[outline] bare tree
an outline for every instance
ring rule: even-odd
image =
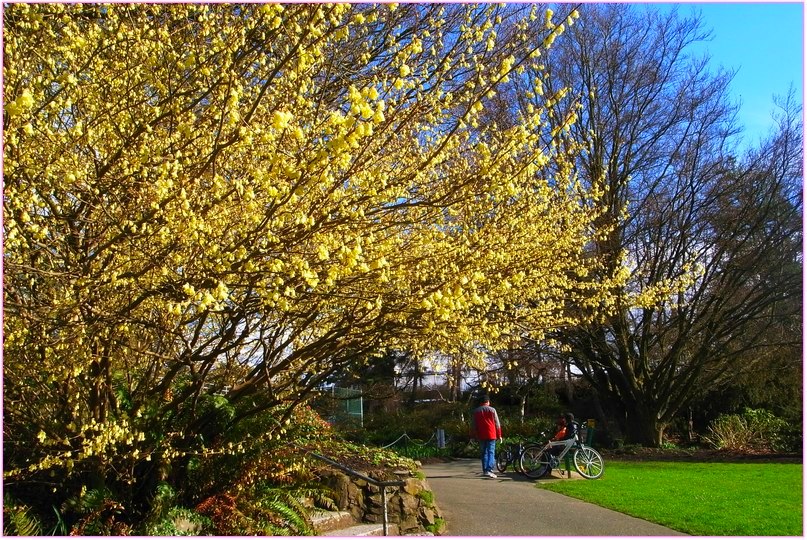
[[[546,64],[552,86],[541,90],[552,95],[567,86],[566,109],[548,117],[559,127],[572,112],[579,118],[571,128],[589,147],[579,164],[581,179],[602,190],[603,224],[610,232],[591,247],[609,260],[609,273],[624,267],[632,275],[610,314],[596,323],[561,332],[559,336],[571,349],[572,360],[610,408],[628,440],[651,445],[660,445],[666,427],[703,389],[742,370],[759,370],[764,349],[801,338],[769,331],[783,319],[792,320],[800,292],[801,257],[800,230],[801,133],[794,107],[788,108],[779,131],[767,144],[740,162],[731,153],[736,147],[735,107],[727,97],[732,74],[709,69],[708,58],[688,55],[689,45],[708,38],[698,17],[682,17],[674,11],[664,15],[628,5],[585,5],[579,22],[558,42]],[[525,86],[521,106],[529,106],[530,94]],[[532,84],[529,73],[518,84]]]

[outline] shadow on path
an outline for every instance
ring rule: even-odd
[[[684,534],[665,527],[552,492],[534,487],[535,481],[513,472],[504,473],[495,479],[482,476],[478,460],[465,459],[424,465],[423,470],[435,495],[436,503],[444,514],[447,524],[445,535],[454,536],[680,536]],[[570,481],[580,477],[574,473],[572,479],[556,481]]]

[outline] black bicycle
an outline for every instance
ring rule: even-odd
[[[497,470],[501,473],[505,473],[507,469],[512,463],[514,472],[524,473],[521,464],[521,456],[525,446],[523,442],[520,441],[516,443],[501,444],[497,449],[495,457]]]

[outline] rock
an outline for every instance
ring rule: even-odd
[[[429,525],[433,525],[436,521],[435,515],[431,508],[425,507],[420,507],[419,511],[419,515],[422,519],[424,521]]]
[[[414,495],[424,490],[423,485],[421,480],[414,478],[410,478],[405,481],[404,492]]]
[[[400,522],[399,526],[400,530],[404,533],[411,533],[424,531],[425,529],[422,525],[418,520],[417,516],[409,516]]]
[[[400,499],[399,497],[400,503],[401,513],[404,515],[410,515],[415,514],[420,505],[422,501],[417,497],[413,495],[401,494]]]
[[[405,485],[401,487],[387,487],[387,515],[389,527],[396,526],[402,535],[430,535],[426,528],[433,530],[441,517],[439,509],[434,505],[432,496],[424,496],[422,492],[431,492],[427,481],[412,477],[404,478]],[[383,499],[380,487],[364,480],[349,476],[339,471],[334,471],[323,479],[324,483],[333,489],[336,506],[341,510],[347,510],[358,522],[382,524],[384,514]],[[382,473],[375,474],[381,482],[391,475]],[[409,471],[395,471],[395,474],[403,474],[410,475]]]

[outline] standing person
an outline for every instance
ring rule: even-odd
[[[497,476],[493,471],[495,464],[495,447],[497,438],[501,443],[502,437],[501,425],[496,410],[490,406],[489,396],[485,395],[480,400],[480,406],[473,410],[471,425],[472,431],[471,435],[478,440],[481,448],[482,474],[495,479]]]

